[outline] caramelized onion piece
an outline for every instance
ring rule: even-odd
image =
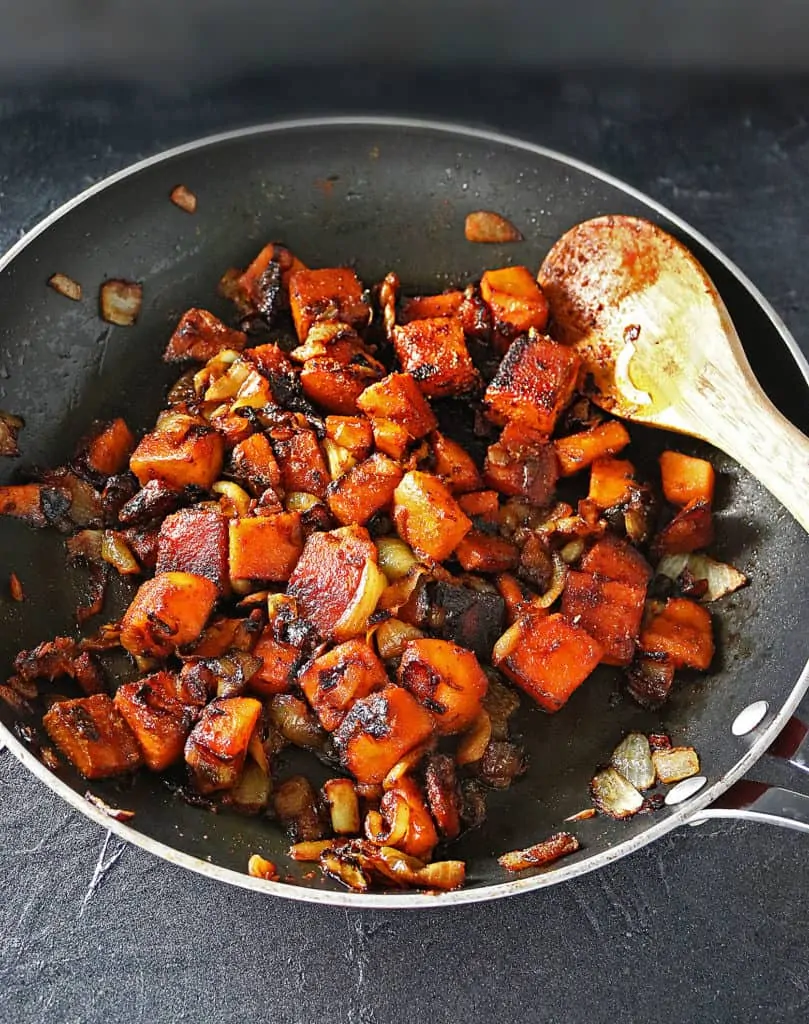
[[[111,806],[99,797],[88,790],[84,795],[84,799],[109,817],[120,822],[127,822],[133,819],[135,815],[135,811],[122,809]]]
[[[270,881],[279,881],[279,876],[276,865],[271,861],[257,854],[252,854],[248,862],[248,874],[252,877],[260,878]]]
[[[170,192],[170,201],[187,213],[192,214],[196,212],[197,206],[197,196],[192,192],[183,184],[179,184]]]
[[[475,243],[505,243],[523,241],[523,235],[510,221],[495,212],[483,210],[479,210],[468,214],[465,221],[465,236],[468,241]]]
[[[101,315],[104,320],[112,324],[120,326],[132,326],[136,321],[141,309],[143,298],[143,288],[141,284],[120,279],[111,279],[102,284],[99,298]]]
[[[621,742],[613,752],[611,759],[612,766],[632,785],[639,791],[643,791],[653,786],[655,781],[655,771],[648,739],[645,735],[639,732],[630,732]]]
[[[644,805],[644,799],[637,789],[628,782],[618,771],[611,767],[598,772],[591,782],[590,787],[591,796],[596,807],[600,811],[616,819],[622,819],[632,816],[640,811]]]
[[[561,832],[544,841],[527,848],[507,853],[498,858],[499,864],[508,871],[515,872],[552,863],[562,857],[574,853],[581,847],[577,838],[569,833]]]
[[[18,445],[18,435],[24,424],[24,420],[20,417],[0,410],[0,455],[8,457],[18,457],[20,453]]]
[[[80,301],[82,297],[82,289],[81,284],[64,274],[57,272],[50,277],[47,283],[52,288],[61,295],[73,301]]]
[[[699,774],[700,770],[699,758],[694,748],[688,747],[673,747],[666,749],[659,749],[654,751],[651,756],[658,779],[661,783],[668,785]]]
[[[747,577],[732,565],[717,561],[703,554],[674,554],[663,556],[656,569],[657,574],[667,577],[676,583],[682,581],[687,573],[692,580],[705,581],[707,585],[705,592],[698,598],[703,602],[713,602],[736,591],[748,583]]]

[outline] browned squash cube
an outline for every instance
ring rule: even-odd
[[[413,320],[405,325],[393,328],[393,341],[396,354],[403,369],[413,376],[423,394],[434,397],[463,394],[475,389],[481,380],[468,352],[463,328],[458,320],[446,315],[419,320]]]
[[[588,572],[568,571],[562,598],[562,613],[567,619],[588,632],[602,646],[602,660],[605,664],[621,666],[628,665],[633,659],[642,621],[646,591],[646,586],[636,586],[613,580],[606,580]]]
[[[325,418],[325,428],[326,436],[336,444],[347,450],[359,461],[365,459],[370,453],[373,446],[373,434],[370,421],[365,416],[344,416],[330,415]]]
[[[218,432],[197,426],[182,437],[158,431],[146,434],[139,443],[130,460],[130,468],[142,485],[153,479],[159,480],[178,491],[193,484],[207,490],[220,476],[224,454],[224,441]]]
[[[519,424],[508,424],[497,442],[489,447],[484,463],[484,481],[504,495],[523,497],[532,504],[541,506],[549,503],[554,494],[559,474],[558,462],[553,444],[544,440],[541,434],[522,428]]]
[[[43,718],[43,724],[50,738],[61,752],[82,775],[89,779],[98,779],[133,771],[141,765],[141,753],[133,733],[115,707],[111,698],[104,693],[87,697],[55,702]]]
[[[279,582],[288,580],[303,550],[303,536],[299,512],[284,512],[265,516],[248,517],[232,520],[229,524],[229,556],[230,576],[231,580],[255,580]]]
[[[243,357],[251,361],[262,375],[266,377],[272,382],[274,378],[281,378],[294,373],[294,367],[288,356],[277,344],[269,343],[246,350]]]
[[[362,285],[355,273],[348,268],[329,268],[317,270],[300,270],[291,274],[289,281],[290,306],[298,338],[303,342],[313,324],[320,320],[337,320],[359,329],[368,324],[371,313],[370,307],[363,297]]]
[[[18,484],[0,485],[0,515],[9,516],[23,520],[27,525],[37,528],[42,528],[66,515],[71,505],[71,492],[66,488],[48,486],[44,484],[33,483],[31,484]]]
[[[595,543],[583,556],[580,563],[582,570],[594,574],[603,579],[621,582],[629,586],[645,588],[652,576],[652,569],[642,554],[627,541],[613,536],[606,536]]]
[[[135,446],[135,438],[123,418],[117,418],[101,427],[88,443],[86,449],[86,459],[88,467],[95,472],[105,476],[110,476],[119,473],[124,469]]]
[[[324,497],[330,478],[324,455],[316,436],[313,430],[299,425],[291,429],[286,437],[275,439],[273,443],[274,451],[281,471],[282,485],[286,492],[301,492],[313,494],[320,498]]]
[[[573,624],[560,614],[536,616],[529,611],[519,615],[516,621],[498,640],[492,653],[492,663],[534,699],[546,711],[555,712],[563,706],[572,694],[592,672],[601,660],[602,652],[600,645],[583,629]]]
[[[247,336],[244,332],[227,327],[224,323],[211,313],[203,309],[193,308],[185,313],[178,324],[163,355],[164,362],[196,361],[204,363],[226,349],[240,351],[246,346]]]
[[[655,539],[653,546],[655,553],[660,555],[690,553],[707,547],[713,542],[714,536],[713,518],[710,505],[702,500],[695,500],[680,509],[671,521],[663,528]]]
[[[387,455],[397,460],[403,460],[414,440],[414,438],[404,426],[389,419],[372,418],[372,425],[374,442],[377,449]]]
[[[430,442],[435,460],[434,471],[455,495],[480,489],[482,481],[474,460],[461,445],[437,431],[433,431],[430,436]]]
[[[431,474],[412,470],[406,474],[394,492],[393,519],[400,537],[421,557],[440,562],[449,556],[472,527],[472,523],[442,482]]]
[[[499,573],[505,572],[516,567],[519,560],[519,551],[516,546],[506,539],[472,529],[461,541],[456,548],[455,554],[461,566],[466,572]]]
[[[122,685],[115,694],[114,705],[134,734],[141,749],[145,763],[152,771],[161,771],[182,758],[185,741],[199,712],[199,706],[183,702],[177,676],[168,672],[158,672],[144,678]]]
[[[588,496],[601,511],[619,506],[629,501],[634,486],[636,486],[634,465],[627,460],[621,460],[609,457],[597,458],[592,464]]]
[[[676,668],[687,667],[704,670],[709,668],[714,652],[714,643],[711,616],[707,610],[695,602],[682,598],[670,598],[662,610],[650,620],[641,633],[639,646],[644,653],[667,657]]]
[[[394,373],[365,389],[357,402],[358,408],[373,420],[388,420],[407,432],[411,440],[420,439],[438,426],[435,415],[410,374]]]
[[[380,691],[356,700],[334,735],[342,763],[361,784],[372,784],[381,782],[390,769],[408,752],[428,739],[434,732],[433,718],[408,691],[398,686],[389,685]]]
[[[443,735],[461,732],[470,726],[481,710],[481,701],[488,689],[488,681],[474,653],[449,641],[425,638],[408,641],[402,656],[398,672],[398,681],[432,714],[437,732]]]
[[[344,526],[353,523],[364,524],[379,511],[390,503],[403,474],[398,464],[384,454],[377,453],[355,466],[331,483],[327,491],[327,503],[336,520]]]
[[[378,565],[378,552],[365,528],[351,525],[327,532],[314,532],[307,538],[303,552],[289,581],[287,593],[296,599],[301,613],[311,621],[322,637],[327,639],[344,640],[364,634],[368,621],[387,582]]]
[[[323,728],[330,732],[336,730],[354,702],[387,685],[389,681],[383,665],[372,649],[364,640],[352,639],[333,648],[310,663],[299,678],[299,684],[310,704],[317,714]]]
[[[156,573],[161,574],[178,571],[208,578],[215,584],[220,594],[229,591],[228,543],[228,526],[226,518],[217,508],[190,507],[167,516],[161,525],[158,540]]]
[[[378,364],[358,353],[351,362],[345,363],[328,356],[311,358],[306,361],[300,373],[301,385],[305,395],[312,401],[330,413],[349,415],[357,412],[357,399],[367,387],[380,379],[385,370],[377,369]]]
[[[496,490],[481,490],[460,495],[457,499],[460,507],[475,524],[485,524],[494,526],[499,523],[499,496]]]
[[[552,432],[560,413],[570,401],[575,387],[581,360],[573,349],[556,343],[549,338],[532,332],[528,335],[517,339],[508,350],[485,394],[484,405],[487,415],[493,422],[504,424],[513,420],[547,435]]]
[[[154,577],[142,584],[121,620],[120,644],[134,656],[163,657],[177,648],[194,641],[200,636],[218,596],[217,586],[209,579],[183,572],[168,572]]]
[[[464,300],[464,293],[460,291],[450,291],[439,295],[416,297],[405,300],[402,307],[402,322],[406,324],[412,321],[441,317],[453,317],[457,315]]]
[[[241,482],[245,484],[254,495],[259,496],[269,487],[277,489],[281,482],[281,472],[268,439],[263,433],[255,433],[237,443],[232,451],[230,464],[234,476]]]
[[[265,629],[253,651],[256,656],[262,659],[262,666],[250,681],[250,689],[263,696],[289,692],[297,675],[297,667],[301,657],[301,650],[293,644],[277,639],[274,633],[273,626],[269,625]]]
[[[713,500],[715,485],[715,473],[711,464],[706,460],[667,450],[662,453],[659,458],[663,491],[667,501],[677,506],[683,507],[693,502],[701,502],[710,507]]]
[[[257,309],[262,300],[263,282],[271,263],[277,264],[280,271],[282,287],[288,288],[290,275],[298,271],[307,269],[304,263],[283,246],[276,243],[268,243],[258,254],[238,279],[238,291],[249,306]]]
[[[185,743],[185,758],[193,784],[200,793],[207,793],[230,788],[235,785],[241,774],[250,740],[262,709],[261,703],[254,698],[234,697],[215,700],[205,707]]]
[[[481,278],[480,287],[482,297],[490,309],[495,329],[506,338],[527,332],[531,328],[542,332],[547,325],[549,308],[547,300],[539,285],[527,268],[523,266],[512,266],[485,272]]]
[[[557,439],[554,443],[562,475],[569,476],[592,464],[597,460],[617,454],[630,442],[630,436],[623,424],[616,420],[610,420],[582,432]]]

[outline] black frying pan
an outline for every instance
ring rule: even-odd
[[[353,263],[368,283],[394,268],[410,292],[429,292],[478,277],[485,268],[512,261],[537,267],[548,248],[571,224],[616,211],[648,217],[681,238],[703,262],[731,312],[754,370],[773,400],[805,432],[809,427],[809,368],[777,316],[739,271],[705,240],[660,206],[596,171],[534,146],[481,132],[415,122],[356,119],[284,124],[238,132],[185,146],[112,177],[51,216],[0,261],[0,406],[26,416],[22,447],[24,465],[57,465],[71,454],[74,441],[94,419],[123,414],[134,428],[150,425],[176,372],[159,361],[167,337],[180,314],[191,305],[208,306],[223,316],[233,315],[215,291],[224,268],[244,265],[267,240],[283,240],[311,266]],[[710,676],[681,679],[661,713],[646,713],[622,694],[616,673],[603,669],[583,686],[559,715],[547,716],[524,701],[518,728],[533,760],[528,776],[511,789],[490,798],[488,823],[453,846],[451,855],[468,861],[469,887],[439,898],[439,904],[487,899],[550,884],[618,858],[692,818],[745,773],[780,731],[809,683],[807,634],[809,538],[758,483],[717,451],[707,452],[719,471],[717,552],[750,575],[751,585],[715,606],[719,652]],[[3,707],[0,737],[44,781],[87,815],[158,855],[223,880],[295,898],[335,903],[394,906],[436,905],[436,897],[410,893],[358,896],[297,872],[297,884],[272,884],[245,875],[247,857],[256,850],[286,866],[284,837],[271,822],[212,814],[184,804],[145,771],[132,783],[105,782],[91,788],[108,801],[137,811],[131,826],[112,822],[81,798],[88,784],[66,770],[52,776],[15,736],[12,715]],[[686,802],[620,823],[601,816],[574,826],[584,848],[552,870],[513,880],[496,865],[497,854],[543,839],[588,804],[588,779],[627,730],[668,731],[677,742],[697,747],[706,784]],[[17,571],[28,597],[22,606],[3,600],[0,661],[7,669],[16,651],[71,628],[81,591],[78,575],[65,570],[62,539],[4,519],[0,523],[4,571]],[[106,276],[143,281],[146,301],[136,328],[110,328],[96,314],[97,287]],[[501,248],[468,244],[462,235],[465,213],[481,208],[497,210],[520,226],[526,241]],[[44,285],[55,270],[81,281],[86,300],[73,305]],[[764,699],[768,712],[755,730],[739,737],[730,728],[739,711]],[[168,203],[168,192],[182,182],[199,196],[198,214],[189,216]],[[643,430],[637,434],[642,466],[672,439]],[[109,603],[112,616],[127,598],[121,584]],[[680,448],[699,454],[706,446],[678,438]],[[2,468],[4,483],[15,475],[11,465]]]

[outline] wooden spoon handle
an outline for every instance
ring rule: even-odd
[[[703,392],[700,412],[703,419],[704,435],[748,470],[782,503],[804,529],[809,533],[809,439],[775,408],[753,377],[733,374],[711,382],[714,386]]]

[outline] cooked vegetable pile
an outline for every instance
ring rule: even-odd
[[[666,450],[659,461],[663,496],[622,456],[630,434],[582,395],[578,356],[548,336],[549,304],[525,266],[491,270],[466,290],[403,300],[393,273],[370,293],[350,268],[308,269],[284,247],[271,243],[246,270],[226,273],[221,289],[236,304],[238,328],[199,308],[185,313],[168,343],[166,362],[195,364],[177,380],[153,429],[137,441],[123,419],[97,425],[70,464],[47,473],[38,482],[0,487],[0,512],[67,532],[68,559],[91,566],[92,601],[78,612],[80,623],[102,611],[105,582],[113,569],[141,583],[120,622],[105,624],[90,637],[57,637],[19,655],[2,697],[24,715],[43,714],[48,764],[65,759],[90,780],[137,771],[187,773],[186,796],[247,814],[271,814],[290,833],[294,859],[317,861],[326,873],[360,892],[375,884],[452,889],[465,881],[462,861],[433,859],[435,851],[484,819],[487,790],[509,787],[527,768],[526,757],[508,731],[521,692],[548,713],[557,713],[600,663],[623,669],[630,694],[649,708],[665,701],[678,668],[708,670],[714,651],[711,616],[703,604],[745,583],[742,574],[699,553],[712,543],[714,470],[706,461]],[[309,750],[334,772],[320,792],[302,775],[284,778],[279,753],[289,744]],[[579,847],[564,833],[508,860],[510,870],[542,864]],[[108,653],[123,648],[137,667],[137,678],[112,686],[102,664]],[[578,474],[588,490],[580,500],[560,501],[559,484]],[[440,422],[467,423],[468,445],[440,427]],[[254,855],[250,872],[275,878],[275,865]],[[650,590],[654,563],[667,579],[666,594]]]

